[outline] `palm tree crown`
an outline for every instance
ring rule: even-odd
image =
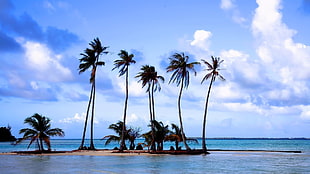
[[[141,67],[141,73],[140,71],[136,77],[136,78],[140,78],[139,83],[141,80],[142,84],[142,87],[145,87],[148,83],[148,86],[146,92],[149,92],[153,82],[154,84],[154,91],[160,91],[161,89],[161,87],[159,81],[165,82],[164,81],[164,77],[162,76],[157,75],[157,73],[154,66],[145,65]]]
[[[135,63],[137,62],[134,60],[133,59],[134,55],[133,54],[129,54],[127,51],[123,50],[121,50],[119,54],[118,54],[121,59],[116,60],[114,61],[114,65],[115,67],[111,70],[117,69],[115,68],[120,68],[119,72],[119,76],[121,76],[125,74],[127,71],[128,73],[128,68],[130,64]]]
[[[173,70],[173,73],[170,79],[169,83],[171,83],[172,82],[177,84],[178,87],[181,83],[183,83],[185,89],[186,88],[188,87],[190,78],[189,77],[189,71],[193,71],[196,76],[196,72],[193,65],[200,64],[199,62],[194,62],[188,63],[189,57],[187,56],[183,53],[175,53],[169,58],[170,62],[169,66],[167,68],[167,72],[172,72]]]
[[[24,121],[25,124],[29,124],[32,128],[25,128],[20,130],[19,132],[20,134],[24,134],[22,139],[18,140],[17,144],[24,140],[29,139],[30,139],[30,142],[27,148],[29,148],[31,144],[35,141],[37,141],[38,147],[40,151],[44,151],[43,142],[44,141],[50,151],[51,146],[50,143],[50,136],[64,136],[64,133],[62,129],[56,128],[51,129],[50,119],[47,117],[40,115],[37,113],[30,117],[27,117]]]
[[[215,80],[217,76],[220,80],[225,81],[225,78],[221,75],[219,73],[220,69],[221,71],[220,67],[221,63],[225,60],[220,60],[220,58],[218,57],[211,56],[212,62],[212,64],[208,62],[207,61],[202,59],[201,61],[207,66],[207,69],[204,69],[209,72],[204,76],[201,82],[202,83],[210,78],[214,83]],[[211,78],[212,76],[215,78]]]
[[[90,79],[90,83],[94,83],[93,82],[95,78],[96,71],[96,67],[99,65],[100,66],[105,65],[105,62],[101,61],[99,61],[99,56],[102,54],[106,54],[109,52],[105,50],[109,47],[103,47],[101,44],[100,40],[97,38],[92,41],[88,44],[92,47],[91,48],[87,48],[83,51],[85,52],[80,54],[84,57],[80,58],[79,73],[80,74],[84,72],[90,68],[92,68],[91,78]]]

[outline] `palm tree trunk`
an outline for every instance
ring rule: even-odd
[[[122,133],[120,147],[120,151],[123,151],[125,148],[126,147],[125,142],[124,135],[125,137],[126,121],[127,108],[128,96],[128,68],[127,66],[126,77],[126,89],[125,104],[124,108],[123,123]]]
[[[204,152],[207,152],[206,141],[206,135],[205,137],[206,129],[207,115],[208,105],[210,93],[213,82],[215,77],[214,74],[213,74],[211,78],[211,80],[209,86],[207,95],[205,105],[205,109],[203,119],[203,124],[202,139],[202,148]]]
[[[37,145],[39,149],[39,151],[41,151],[41,147],[39,141],[39,139],[36,139]],[[29,146],[28,145],[28,147],[29,147]]]
[[[188,145],[187,145],[185,136],[184,134],[183,125],[181,113],[181,99],[183,88],[183,78],[182,80],[180,90],[179,96],[178,99],[178,110],[179,114],[180,128],[181,133],[184,145],[187,151],[188,150],[189,152],[190,148]]]
[[[90,150],[95,150],[94,144],[93,142],[94,126],[94,122],[95,106],[95,91],[96,93],[95,89],[96,91],[95,86],[95,78],[94,76],[93,85],[93,92],[92,103],[92,107],[91,122],[91,130],[90,145]]]
[[[39,138],[40,142],[40,149],[42,150],[39,150],[43,152],[44,150],[42,138]]]
[[[156,120],[155,115],[155,109],[154,94],[154,80],[152,83],[151,97],[152,101],[152,114],[153,118],[151,119]]]
[[[90,107],[92,101],[93,95],[93,91],[94,87],[92,84],[90,96],[87,109],[85,121],[84,128],[83,132],[81,146],[80,144],[79,150],[85,149],[84,148],[84,144],[85,138],[87,127],[88,118],[89,114],[88,115]]]
[[[153,121],[154,121],[153,117],[152,108],[152,101],[151,96],[150,83],[149,86],[148,94],[149,100],[149,107],[150,115],[151,131],[152,139],[151,146],[151,150],[155,150],[154,151],[156,150],[155,143],[155,137],[154,133],[155,133],[154,129],[154,125]]]

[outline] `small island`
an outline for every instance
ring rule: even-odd
[[[0,127],[0,142],[11,142],[16,141],[16,139],[11,133],[11,127],[9,126],[7,127]]]

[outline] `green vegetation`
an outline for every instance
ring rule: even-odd
[[[19,133],[23,135],[24,133],[23,138],[19,139],[16,143],[17,144],[25,140],[30,139],[30,142],[27,148],[29,148],[33,142],[36,142],[38,147],[39,151],[44,151],[44,147],[43,142],[45,143],[48,148],[48,152],[49,151],[51,150],[50,137],[51,136],[64,136],[64,133],[62,129],[56,128],[51,128],[50,119],[47,117],[40,115],[37,113],[32,116],[28,117],[24,120],[24,124],[28,124],[28,125],[33,128],[25,128],[20,130]]]
[[[118,135],[108,135],[102,138],[102,140],[106,140],[105,145],[107,145],[114,141],[120,142],[123,130],[123,125],[124,125],[122,121],[118,121],[116,124],[112,124],[107,128],[113,130]],[[136,149],[135,148],[135,144],[134,143],[136,139],[136,138],[140,137],[140,132],[142,131],[138,128],[128,128],[130,129],[125,129],[124,134],[124,142],[129,139],[130,145],[129,149],[132,150]],[[125,142],[124,145],[123,150],[126,150],[127,148]]]
[[[16,139],[11,133],[11,127],[9,126],[7,127],[0,127],[0,142],[9,142],[16,141]]]

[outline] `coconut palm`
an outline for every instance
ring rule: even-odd
[[[109,125],[108,129],[112,129],[110,130],[116,131],[114,132],[118,135],[108,135],[102,138],[102,139],[106,139],[105,145],[107,145],[113,141],[115,141],[120,142],[122,133],[123,126],[123,122],[122,121],[118,121],[117,123]],[[126,146],[125,147],[126,149]]]
[[[125,145],[125,141],[124,137],[126,126],[126,116],[127,112],[128,94],[128,79],[129,69],[129,65],[137,62],[133,59],[134,55],[133,54],[129,54],[127,51],[123,50],[121,50],[119,54],[118,54],[121,59],[115,60],[114,63],[115,67],[111,70],[117,69],[115,68],[120,68],[119,72],[119,76],[121,76],[125,74],[126,78],[126,87],[125,102],[124,107],[123,124],[121,140],[120,147],[120,151],[122,151],[124,149]]]
[[[102,140],[106,139],[105,145],[107,145],[114,141],[120,142],[122,134],[123,122],[121,121],[116,122],[118,123],[112,124],[107,128],[113,130],[118,135],[108,135],[102,138]],[[127,140],[129,140],[130,144],[130,150],[134,150],[135,146],[134,141],[135,143],[136,138],[140,137],[141,128],[134,128],[130,127],[127,131],[127,129],[125,130],[124,141]],[[127,149],[126,144],[125,145],[124,149]]]
[[[183,90],[183,88],[188,88],[190,78],[189,73],[189,71],[193,71],[196,76],[196,72],[194,68],[195,65],[200,64],[199,62],[193,62],[189,63],[189,56],[187,56],[183,53],[175,53],[169,58],[170,62],[169,66],[167,68],[167,72],[173,72],[169,82],[170,83],[172,82],[177,84],[177,86],[181,85],[179,94],[178,99],[178,112],[180,124],[180,128],[184,145],[185,145],[186,150],[190,150],[190,149],[186,142],[183,126],[181,111],[181,98]]]
[[[146,144],[149,146],[150,146],[153,141],[157,143],[157,150],[163,150],[163,143],[165,139],[165,138],[168,134],[170,132],[168,128],[168,125],[164,125],[161,121],[159,122],[155,120],[153,120],[152,123],[154,127],[154,129],[142,135],[145,139]],[[152,135],[153,134],[154,134],[154,139]],[[153,133],[151,132],[153,131]]]
[[[154,127],[155,131],[155,141],[157,144],[157,150],[163,150],[163,143],[166,136],[168,135],[169,131],[168,125],[164,125],[161,121],[159,122],[155,120],[153,120]]]
[[[206,127],[207,113],[209,98],[211,89],[213,82],[216,80],[217,76],[220,80],[225,81],[225,78],[221,75],[219,74],[220,66],[220,64],[225,60],[220,60],[220,58],[218,57],[211,56],[212,62],[210,63],[205,60],[202,59],[202,61],[207,67],[207,69],[204,69],[208,71],[208,72],[203,78],[201,82],[202,83],[210,78],[211,79],[210,81],[208,90],[206,98],[204,115],[203,118],[203,122],[202,141],[202,148],[205,153],[207,150],[205,137]]]
[[[129,149],[132,150],[136,149],[135,148],[135,143],[134,143],[136,139],[140,137],[141,136],[140,131],[141,133],[141,129],[139,128],[135,128],[131,127],[128,131],[128,139],[130,143]]]
[[[179,142],[183,141],[182,140],[182,135],[180,129],[177,125],[172,123],[171,125],[173,130],[175,131],[170,131],[170,134],[169,135],[165,137],[165,141],[174,141],[175,143],[175,148],[176,150],[180,150],[179,146]]]
[[[86,48],[82,54],[81,52],[82,58],[80,58],[79,73],[80,74],[91,68],[91,73],[90,82],[92,86],[87,109],[84,127],[82,138],[82,141],[80,146],[79,149],[84,149],[84,145],[85,137],[87,126],[88,119],[90,108],[91,105],[91,130],[90,147],[87,149],[93,150],[95,149],[93,141],[93,131],[94,121],[95,101],[95,96],[96,88],[95,81],[97,66],[101,66],[105,65],[105,62],[99,60],[100,55],[103,54],[108,54],[108,51],[106,51],[108,47],[103,47],[99,39],[97,38],[96,38],[88,44],[92,47],[90,48]]]
[[[174,131],[170,131],[170,134],[169,135],[165,137],[165,141],[174,141],[175,143],[175,149],[177,150],[181,150],[181,147],[179,147],[179,142],[182,142],[183,141],[181,132],[179,126],[176,126],[178,125],[172,123],[171,126]],[[198,143],[198,140],[194,138],[187,138],[185,135],[185,138],[187,142],[191,142]]]
[[[162,90],[159,82],[160,81],[164,82],[164,77],[157,75],[157,73],[154,66],[145,65],[141,67],[141,73],[140,71],[136,77],[136,78],[140,78],[139,82],[142,81],[142,88],[146,86],[147,84],[147,88],[146,92],[148,92],[149,102],[150,122],[151,122],[152,136],[153,140],[154,140],[154,127],[153,122],[155,119],[155,107],[154,96],[154,92]],[[155,150],[155,141],[152,142],[151,150]]]
[[[36,141],[39,149],[39,151],[44,151],[44,147],[43,142],[45,143],[49,150],[51,149],[50,138],[50,136],[64,136],[64,132],[62,129],[58,128],[51,128],[50,119],[47,117],[40,115],[37,113],[32,116],[28,117],[24,120],[24,124],[28,124],[33,128],[25,128],[20,130],[19,133],[23,135],[24,133],[23,138],[19,139],[16,143],[17,144],[27,139],[30,139],[30,142],[27,148],[29,148],[30,147],[32,143]]]

